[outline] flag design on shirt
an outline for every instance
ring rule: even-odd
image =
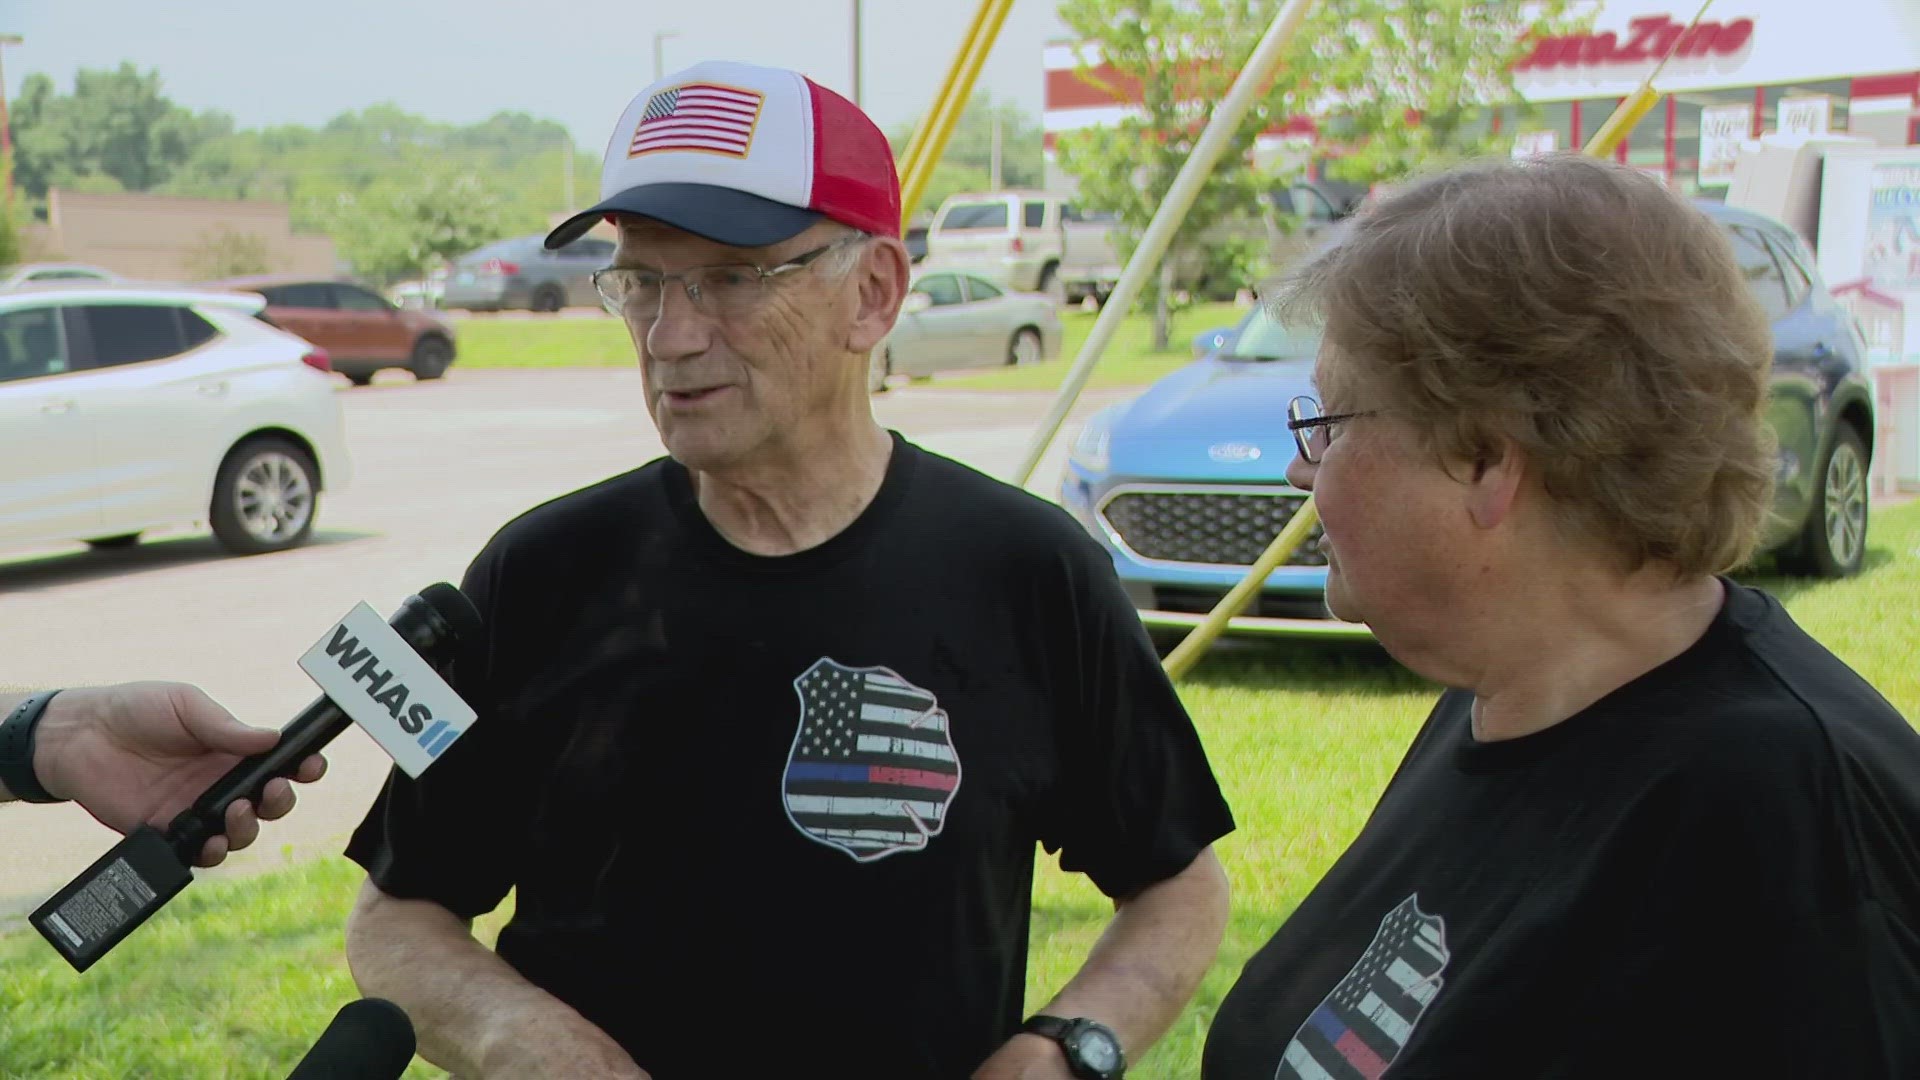
[[[1275,1073],[1275,1080],[1378,1080],[1407,1043],[1417,1022],[1443,985],[1442,974],[1449,959],[1443,918],[1420,912],[1416,894],[1404,900],[1384,917],[1373,939],[1356,964],[1294,1034]]]
[[[765,99],[760,92],[706,83],[690,83],[658,92],[645,105],[629,147],[629,158],[661,151],[692,151],[746,157]]]
[[[948,730],[948,718],[933,695],[884,668],[852,668],[823,657],[794,681],[800,704],[799,722],[783,779],[784,804],[791,821],[804,834],[863,863],[900,852],[920,850],[941,831],[962,773]]]

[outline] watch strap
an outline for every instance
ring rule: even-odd
[[[1064,1018],[1043,1014],[1037,1014],[1025,1020],[1021,1029],[1057,1041],[1064,1036],[1070,1025],[1070,1021]]]
[[[29,803],[53,803],[67,801],[50,793],[43,787],[34,771],[33,762],[36,727],[47,705],[60,691],[52,690],[33,694],[11,710],[0,724],[0,784],[18,800]]]

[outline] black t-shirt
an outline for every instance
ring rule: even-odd
[[[1280,930],[1250,961],[1221,1006],[1204,1051],[1204,1080],[1333,1078],[1690,1077],[1920,1078],[1920,735],[1866,682],[1799,629],[1771,596],[1730,583],[1720,616],[1694,647],[1560,724],[1524,738],[1479,744],[1470,733],[1470,693],[1444,693],[1358,837]]]
[[[1196,733],[1102,550],[1059,508],[894,437],[888,472],[873,503],[840,535],[791,557],[758,557],[730,545],[698,510],[687,470],[667,458],[539,507],[507,525],[477,557],[463,583],[491,628],[483,646],[457,663],[452,681],[480,718],[417,782],[395,769],[346,852],[389,894],[435,900],[463,918],[489,912],[515,887],[515,913],[496,943],[500,957],[610,1033],[657,1079],[784,1074],[802,1066],[840,1077],[963,1077],[1016,1031],[1022,1015],[1035,842],[1118,899],[1177,873],[1233,825]]]

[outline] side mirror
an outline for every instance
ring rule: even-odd
[[[933,306],[931,297],[924,293],[910,292],[903,301],[901,308],[901,314],[914,314],[927,310]]]

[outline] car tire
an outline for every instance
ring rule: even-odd
[[[1813,503],[1800,541],[1792,554],[1783,554],[1778,561],[1783,569],[1824,578],[1842,578],[1857,572],[1865,559],[1870,503],[1867,475],[1867,456],[1862,439],[1849,423],[1836,424],[1835,437],[1817,468]]]
[[[1066,302],[1066,295],[1065,288],[1061,280],[1056,266],[1048,265],[1043,269],[1037,285],[1037,291],[1052,298],[1057,306],[1064,306]]]
[[[238,444],[226,457],[215,480],[209,518],[217,540],[233,554],[248,555],[282,550],[302,544],[311,536],[319,497],[318,469],[308,451],[279,438],[260,438]]]
[[[891,373],[891,350],[875,350],[869,365],[868,388],[870,394],[884,393],[887,389],[887,380]]]
[[[373,377],[373,372],[358,373],[345,374],[351,385],[358,387],[364,387],[370,385]]]
[[[417,380],[428,381],[442,378],[453,361],[453,352],[448,342],[438,337],[423,337],[414,346],[408,367]]]
[[[90,548],[98,550],[121,549],[135,546],[142,534],[138,532],[133,532],[106,537],[91,539],[85,541]]]
[[[549,284],[538,287],[533,293],[531,299],[531,309],[536,312],[553,313],[558,312],[564,307],[565,299],[563,291],[556,285]]]
[[[1037,363],[1043,358],[1043,345],[1039,332],[1031,327],[1024,327],[1015,332],[1009,343],[1007,358],[1007,366],[1022,366]]]

